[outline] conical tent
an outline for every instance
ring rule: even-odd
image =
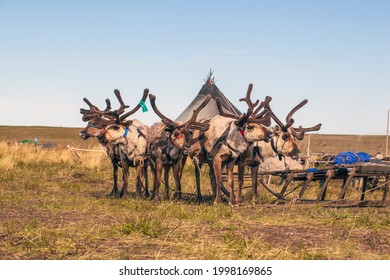
[[[185,122],[190,119],[192,115],[194,110],[199,107],[208,94],[211,94],[211,99],[204,109],[198,114],[198,119],[210,119],[215,116],[219,114],[216,102],[216,98],[219,97],[224,111],[236,115],[241,115],[241,113],[225,96],[218,88],[215,84],[214,78],[211,78],[211,72],[205,83],[195,98],[190,104],[175,120],[177,122]]]

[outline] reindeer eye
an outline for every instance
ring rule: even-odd
[[[286,141],[288,140],[289,136],[288,134],[283,134],[282,137],[283,141],[287,142]]]
[[[177,137],[181,134],[178,132],[174,132],[173,136],[174,134],[174,137]]]
[[[189,133],[191,135],[193,135],[193,131],[190,130]]]
[[[249,130],[253,130],[254,126],[252,125],[247,125],[247,129]]]
[[[115,125],[112,127],[114,130],[119,130],[121,128],[119,126]]]

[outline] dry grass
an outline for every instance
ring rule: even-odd
[[[205,199],[200,205],[196,204],[192,195],[186,195],[183,202],[164,201],[156,204],[146,200],[126,199],[115,199],[107,196],[112,186],[110,162],[103,153],[80,153],[82,161],[73,156],[68,149],[47,150],[23,145],[9,145],[3,142],[0,147],[0,259],[390,259],[390,208],[328,208],[312,205],[271,205],[272,198],[262,190],[260,194],[262,203],[254,206],[248,203],[240,207],[231,207],[226,204],[219,206],[212,206],[206,168],[202,172],[202,189]],[[183,189],[185,193],[195,193],[195,181],[193,175],[193,167],[189,163],[184,170]],[[329,196],[339,192],[338,185],[330,185]],[[314,186],[308,190],[306,195],[310,196],[319,190]],[[245,196],[248,202],[252,194],[247,188]],[[278,188],[279,180],[273,179],[273,187]],[[134,192],[134,180],[132,176],[130,191]],[[348,195],[355,195],[352,189]]]
[[[11,144],[3,142],[0,142],[0,169],[3,170],[8,171],[18,166],[18,164],[39,164],[62,163],[73,164],[77,160],[70,150],[65,148],[48,149],[44,149],[39,146],[15,143]],[[106,157],[103,152],[97,152],[95,153],[85,153],[81,162],[79,163],[83,166],[91,168],[99,168]]]

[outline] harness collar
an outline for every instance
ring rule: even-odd
[[[271,141],[271,146],[273,150],[277,155],[280,161],[281,161],[284,156],[284,155],[279,152],[277,148],[277,145],[280,135],[277,135],[276,145],[275,146],[274,139],[272,136]],[[285,142],[282,147],[283,147],[286,142]]]
[[[126,137],[129,131],[129,129],[130,128],[126,127],[123,137]]]

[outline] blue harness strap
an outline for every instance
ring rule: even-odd
[[[126,127],[123,137],[126,137],[128,133],[129,129],[130,128]]]

